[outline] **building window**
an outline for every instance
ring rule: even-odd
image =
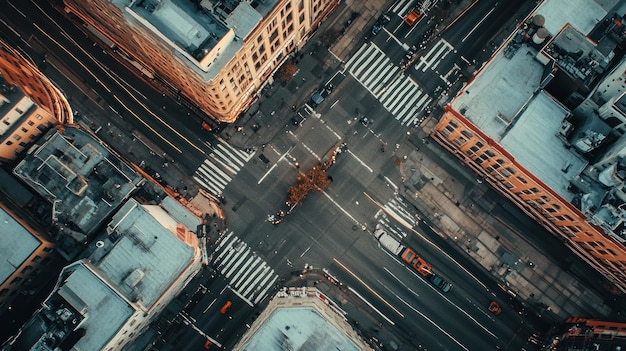
[[[470,132],[466,130],[462,130],[461,132],[464,136],[468,138],[468,139],[473,137],[473,134]]]
[[[13,144],[13,142],[12,141],[8,141],[4,144],[8,146],[9,146]]]

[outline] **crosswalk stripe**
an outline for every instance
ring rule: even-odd
[[[273,273],[273,271],[269,266],[265,266],[265,261],[262,266],[262,273],[256,275],[255,279],[254,279],[242,293],[242,295],[246,296],[251,292],[254,287],[258,286],[258,282],[264,277],[266,277],[268,272],[269,272],[270,277]]]
[[[217,162],[221,165],[228,171],[234,174],[235,172],[236,174],[239,169],[236,165],[231,162],[227,160],[226,160],[215,152],[213,152],[208,156],[212,159],[216,162]],[[207,160],[204,161],[207,162]]]
[[[229,258],[223,261],[227,261],[220,269],[225,277],[229,278],[234,271],[242,264],[246,262],[249,253],[251,253],[249,248],[246,246],[241,247],[243,243],[240,243],[238,248],[235,249],[236,252]]]
[[[374,60],[368,65],[367,69],[363,72],[362,76],[365,77],[371,76],[370,75],[374,69],[377,74],[377,72],[380,68],[380,62],[384,62],[385,56],[383,55],[379,55],[381,56],[376,56]],[[377,75],[375,74],[372,76],[376,76]]]
[[[233,146],[227,143],[223,143],[222,146],[234,153],[241,159],[246,162],[254,155],[254,151],[249,153],[243,150],[236,148]]]
[[[420,88],[416,81],[406,75],[396,66],[391,61],[383,51],[373,43],[364,43],[347,62],[346,67],[350,74],[378,99],[385,109],[391,113],[401,124],[409,126],[417,119],[421,106],[415,106],[416,103],[433,101]],[[422,58],[421,67],[428,66],[441,55],[453,49],[451,45],[442,39]],[[401,6],[399,3],[394,6]]]
[[[258,294],[256,299],[254,301],[255,304],[258,304],[266,295],[268,291],[274,283],[278,278],[277,274],[276,276],[275,274],[274,277],[271,281],[266,284],[266,288]]]
[[[402,101],[401,98],[403,98],[407,92],[407,91],[412,90],[410,89],[415,87],[411,85],[411,84],[409,80],[403,80],[401,85],[399,89],[396,89],[396,90],[389,100],[385,101],[387,102],[383,104],[393,115],[393,110],[396,105]]]
[[[247,285],[245,284],[255,273],[258,269],[259,265],[258,265],[260,261],[262,261],[261,257],[256,256],[254,260],[250,259],[249,261],[249,265],[241,269],[238,276],[232,279],[237,282],[233,285],[238,289],[242,289]],[[247,268],[250,267],[250,269]]]
[[[224,188],[227,183],[227,182],[217,175],[216,175],[214,171],[207,167],[201,167],[196,171],[201,175],[207,180],[211,181],[211,184],[215,187],[219,188],[221,190]]]
[[[217,152],[217,149],[219,149],[223,152],[229,155],[228,156],[226,159],[230,160],[228,161],[233,161],[237,163],[240,167],[244,165],[244,162],[240,161],[239,158],[236,157],[236,153],[232,150],[230,150],[225,147],[224,147],[221,143],[216,150],[215,148],[214,152]]]
[[[244,242],[234,235],[232,230],[219,239],[214,252],[220,254],[212,260],[212,264],[229,282],[230,289],[248,301],[252,304],[256,304],[263,299],[278,277],[272,268]]]
[[[402,0],[397,3],[391,10],[392,12],[397,13],[400,17],[404,17],[409,11],[409,10],[413,8],[413,4],[414,0],[409,0],[405,2],[405,0]]]
[[[252,252],[248,249],[244,262],[240,269],[238,269],[236,274],[232,277],[231,281],[231,285],[236,287],[237,289],[237,283],[242,274],[246,273],[248,272],[248,268],[253,264],[253,262],[260,260],[260,257],[256,256],[257,255],[248,256],[248,252],[250,253]],[[233,271],[232,269],[231,272]]]
[[[398,105],[392,112],[393,113],[404,118],[401,119],[404,120],[405,113],[412,107],[413,107],[415,102],[419,99],[423,92],[419,91],[415,93],[414,93],[407,97],[407,99],[403,103]]]
[[[233,231],[229,231],[228,233],[224,235],[218,243],[214,251],[216,252],[219,251],[224,244],[233,237],[234,233]]]
[[[215,175],[219,178],[221,178],[226,184],[232,180],[232,178],[225,172],[216,165],[213,163],[207,162],[205,159],[204,166],[200,168],[206,170]]]
[[[221,195],[223,191],[233,178],[249,160],[253,157],[256,152],[255,150],[241,150],[229,144],[219,137],[218,142],[214,145],[204,142],[211,150],[207,158],[198,166],[193,177],[204,189],[215,195]]]
[[[205,181],[201,178],[197,176],[193,176],[193,179],[197,181],[199,184],[208,189],[212,191],[216,195],[221,193],[221,190],[214,188],[210,182],[209,183],[203,182]]]
[[[369,44],[363,44],[359,50],[349,59],[345,66],[349,71],[353,66],[358,65],[363,58],[364,60],[364,56],[363,53],[369,48]]]
[[[226,245],[220,254],[214,261],[214,262],[218,262],[221,261],[223,256],[229,252],[232,247],[239,239],[236,237],[234,237],[232,241],[229,241],[228,245]]]
[[[376,87],[377,86],[385,80],[387,77],[387,79],[391,78],[386,76],[391,72],[389,71],[393,71],[393,65],[387,64],[386,64],[383,68],[381,72],[371,76],[371,77],[363,83],[365,84],[363,85]],[[373,93],[376,94],[376,90],[372,89]]]

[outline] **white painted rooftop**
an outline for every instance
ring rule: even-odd
[[[86,307],[85,313],[86,317],[80,326],[85,329],[86,333],[72,349],[77,350],[101,350],[109,340],[124,324],[133,313],[131,306],[81,262],[76,268],[76,270],[68,276],[65,283],[60,290],[63,295],[71,296],[70,300],[75,304],[74,308]]]
[[[115,228],[122,235],[107,254],[101,259],[94,263],[108,278],[126,292],[131,298],[140,297],[140,303],[149,309],[164,293],[169,287],[197,258],[196,248],[191,247],[179,239],[171,230],[175,228],[176,221],[164,222],[162,217],[158,221],[152,214],[150,208],[139,205],[134,199],[130,199],[114,217],[109,227]],[[158,216],[164,217],[165,211]],[[130,272],[135,272],[133,279]]]
[[[549,31],[552,36],[556,35],[565,24],[569,23],[585,35],[589,34],[593,27],[605,17],[610,9],[617,4],[620,0],[547,0],[536,9],[535,14],[541,14],[545,19],[544,27]]]
[[[557,135],[562,121],[569,111],[540,90],[539,85],[545,67],[535,59],[537,50],[524,45],[510,58],[505,57],[502,50],[486,64],[477,76],[452,102],[452,107],[460,112],[485,133],[505,148],[515,159],[521,165],[531,172],[566,199],[572,199],[572,194],[567,191],[570,179],[581,172],[587,163],[578,153],[567,147]],[[537,8],[535,13],[545,16],[545,27],[555,36],[567,22],[583,33],[589,33],[597,22],[601,20],[618,1],[614,0],[603,1],[581,0],[564,1],[556,0],[547,0]]]
[[[323,317],[313,307],[289,307],[276,309],[245,346],[240,350],[258,351],[256,350],[271,351],[294,350],[329,350],[356,351],[360,350],[355,343],[337,329]]]
[[[567,110],[557,103],[547,94],[541,92],[534,97],[512,127],[499,142],[508,151],[512,154],[519,163],[566,199],[571,200],[573,195],[567,190],[570,179],[580,174],[587,164],[586,160],[571,148],[566,147],[557,136],[563,119],[568,114]]]
[[[0,283],[6,281],[15,271],[37,248],[42,243],[11,216],[0,207],[0,226],[2,229],[2,234],[0,234]]]

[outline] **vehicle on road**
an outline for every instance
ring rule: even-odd
[[[334,85],[332,83],[328,83],[313,94],[311,98],[311,107],[316,107],[322,103],[325,99],[325,98],[331,94],[334,89]]]
[[[203,129],[210,132],[211,130],[212,132],[212,127],[206,122],[202,122],[201,127],[202,125],[202,129]]]
[[[499,304],[495,301],[491,301],[488,307],[488,310],[494,314],[497,315],[501,313],[502,311],[502,310]]]
[[[430,279],[431,283],[441,290],[446,293],[450,291],[452,287],[452,284],[438,275],[434,273],[430,276]]]
[[[378,239],[381,245],[382,246],[394,254],[399,255],[406,247],[403,245],[393,237],[385,232],[381,229],[377,229],[374,233],[375,238]]]
[[[411,11],[405,16],[404,21],[407,25],[412,26],[416,23],[416,22],[421,16],[417,11],[413,10],[414,11]]]
[[[432,266],[416,254],[416,252],[409,248],[405,248],[401,254],[401,259],[405,262],[412,266],[418,273],[425,277],[430,277],[433,273]]]
[[[232,302],[231,301],[227,301],[222,307],[220,310],[220,311],[221,314],[225,314],[231,307],[232,306]]]
[[[374,35],[378,34],[383,27],[381,24],[377,23],[372,27],[372,35]]]

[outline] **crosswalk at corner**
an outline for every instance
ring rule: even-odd
[[[397,0],[391,7],[388,11],[395,13],[400,17],[404,18],[415,6],[417,4],[417,0]]]
[[[220,137],[216,145],[212,145],[206,142],[204,143],[212,150],[208,157],[198,168],[195,172],[193,178],[206,190],[214,196],[219,197],[225,188],[239,171],[255,154],[255,150],[241,150],[230,145]]]
[[[238,238],[231,230],[222,236],[217,242],[210,259],[213,267],[223,275],[229,282],[229,288],[250,305],[252,306],[256,305],[266,297],[270,288],[274,285],[278,278],[278,276],[272,268],[245,243]]]
[[[377,228],[381,228],[386,232],[401,238],[405,238],[407,235],[405,231],[413,228],[418,225],[420,218],[417,214],[411,213],[404,201],[392,199],[380,210],[376,214],[375,216],[378,220]]]
[[[451,52],[456,52],[453,46],[444,39],[440,39],[428,52],[418,58],[419,62],[414,65],[414,68],[419,71],[424,72],[429,68],[435,72],[439,62],[443,59]]]
[[[346,68],[356,80],[360,82],[402,125],[410,126],[415,124],[419,113],[432,101],[429,95],[422,91],[416,82],[405,74],[389,60],[385,53],[374,44],[370,42],[363,45],[350,59],[346,64]]]

